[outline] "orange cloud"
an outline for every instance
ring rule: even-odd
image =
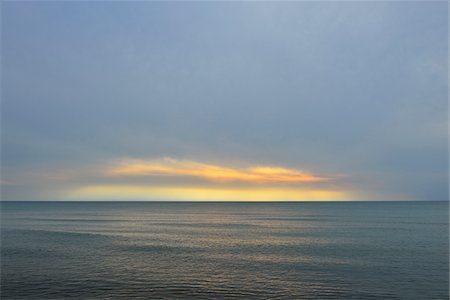
[[[138,160],[124,162],[118,166],[108,169],[105,173],[109,176],[120,176],[124,177],[133,176],[142,176],[193,177],[215,182],[238,182],[261,183],[292,183],[319,182],[331,180],[331,178],[318,176],[304,171],[279,167],[265,166],[259,166],[243,168],[236,168],[203,163],[192,161],[177,160],[166,158],[165,159],[148,161]]]

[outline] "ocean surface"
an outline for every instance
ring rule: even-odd
[[[88,202],[1,202],[1,299],[212,299],[441,299],[449,299],[449,253],[448,202],[375,202],[331,203],[238,203]]]

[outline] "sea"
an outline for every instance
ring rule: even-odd
[[[449,299],[449,202],[425,202],[340,202],[262,203],[134,202],[1,202],[1,299],[289,299]]]

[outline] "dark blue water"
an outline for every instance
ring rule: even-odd
[[[449,299],[449,257],[448,203],[442,202],[325,203],[75,203],[28,202],[24,203],[2,202],[1,247],[1,299],[45,299],[49,298],[104,299],[206,298],[285,299]]]

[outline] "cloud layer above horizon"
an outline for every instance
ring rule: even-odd
[[[202,200],[448,200],[448,2],[164,2],[11,2],[2,3],[2,200],[137,199]]]
[[[256,166],[244,168],[236,168],[193,161],[182,161],[169,158],[163,158],[165,159],[148,161],[138,160],[122,162],[119,166],[112,167],[104,173],[108,176],[122,176],[126,177],[133,176],[158,176],[171,177],[173,176],[202,178],[214,182],[233,182],[237,181],[255,183],[298,183],[327,181],[329,178],[317,176],[304,171],[284,168],[275,166]]]

